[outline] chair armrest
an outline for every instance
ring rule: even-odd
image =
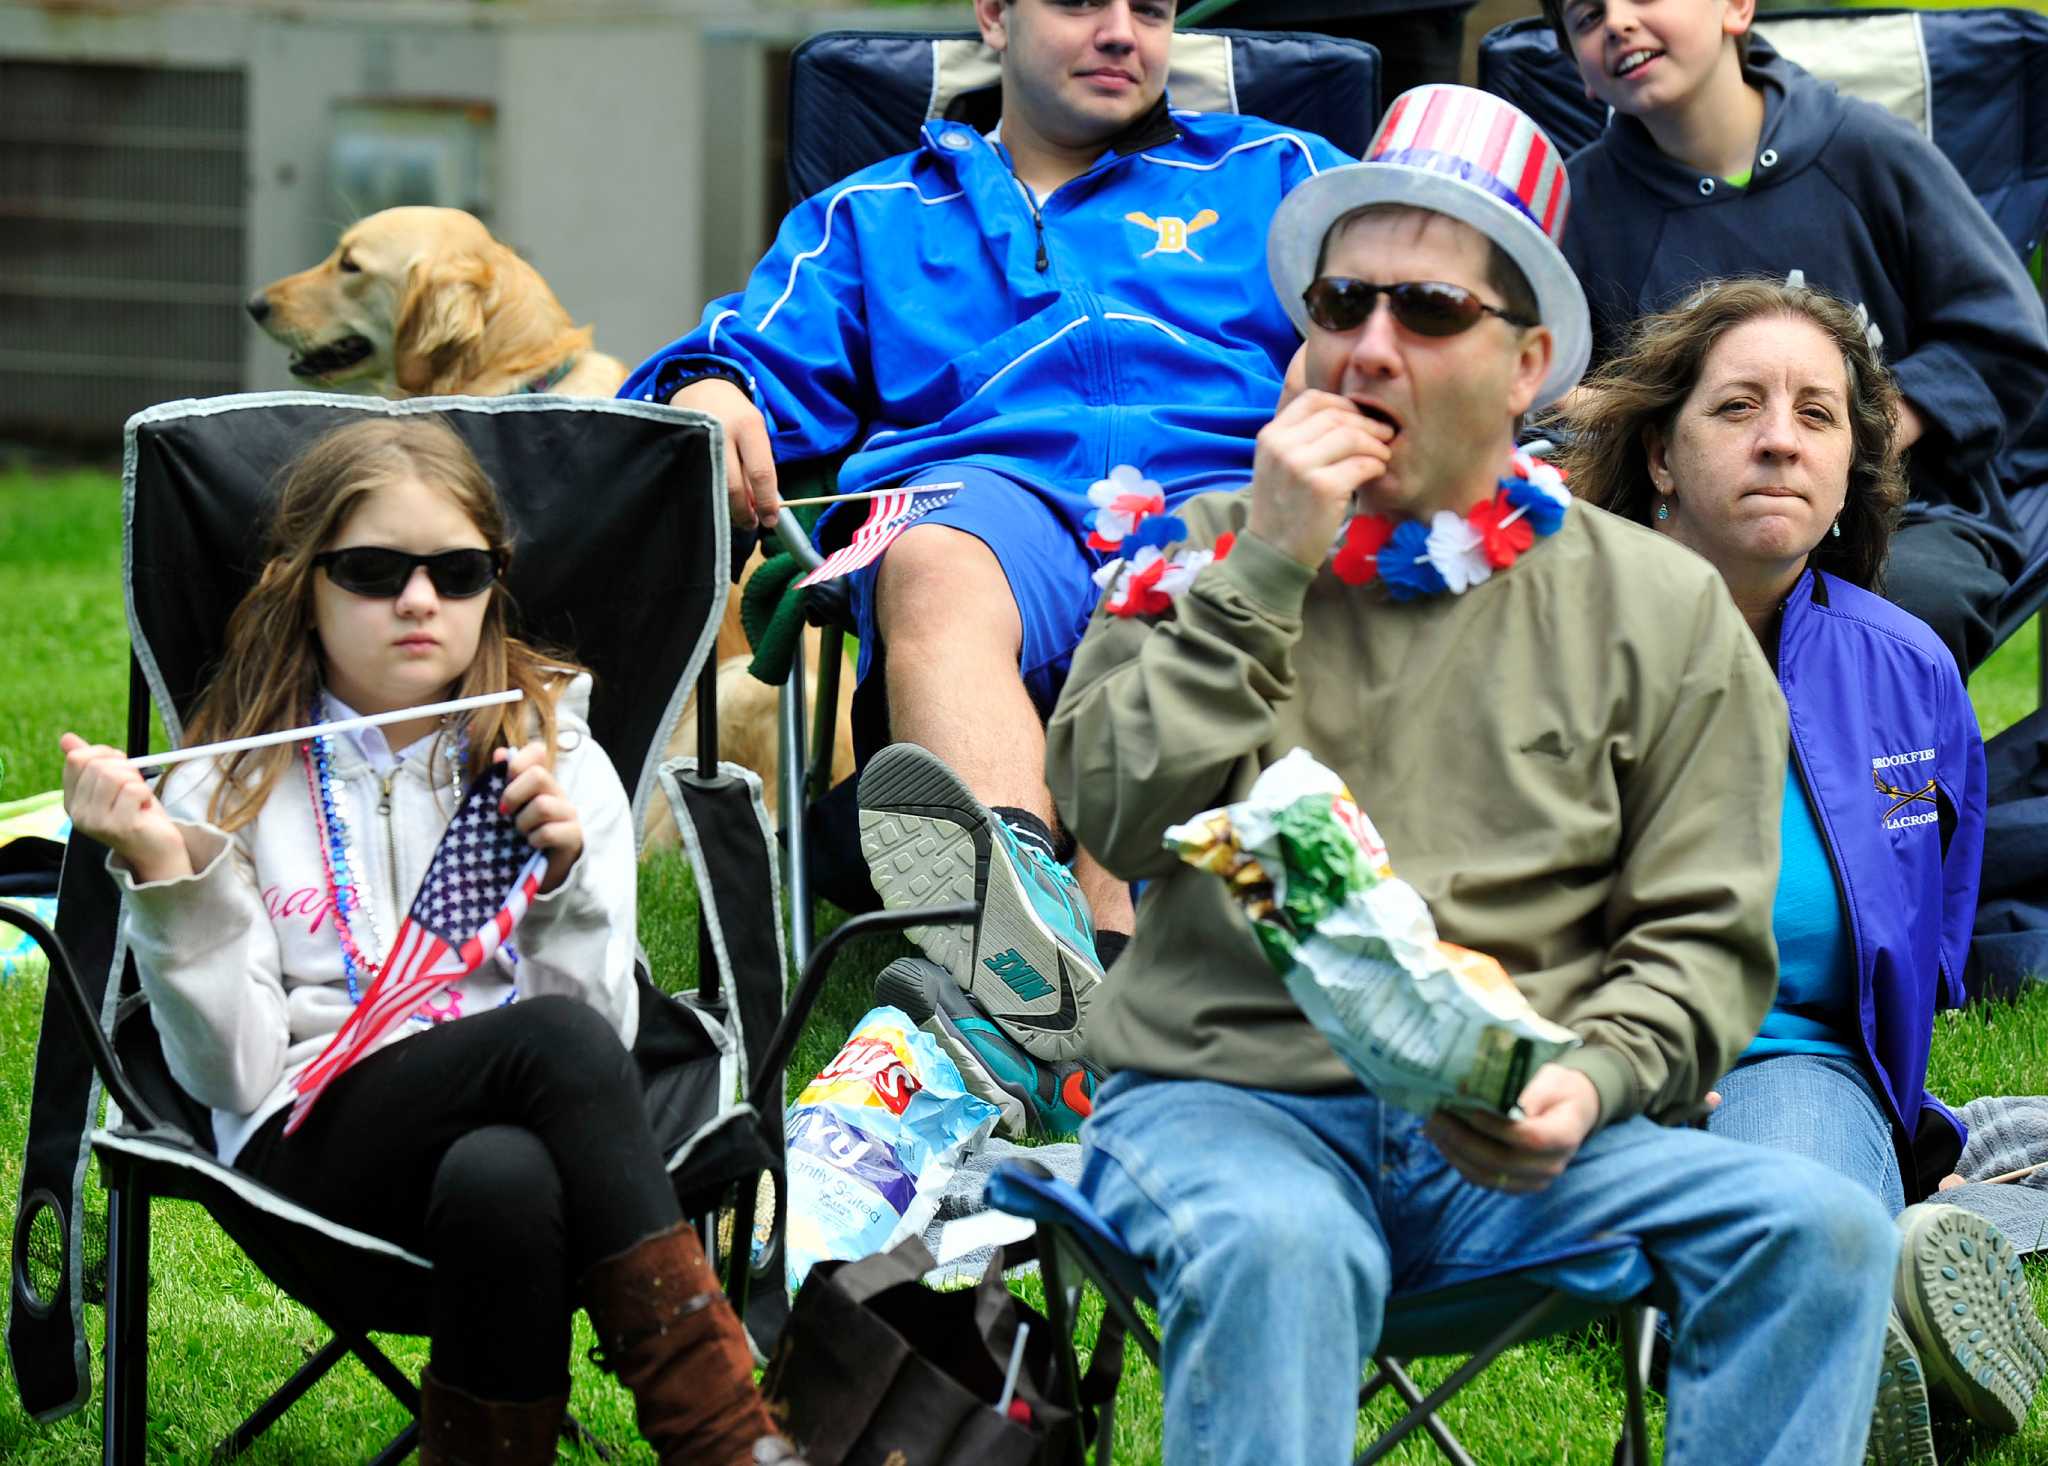
[[[0,901],[0,920],[23,931],[44,953],[49,963],[49,985],[58,995],[105,1088],[123,1112],[152,1130],[167,1128],[134,1087],[91,1010],[70,955],[55,933],[33,913]]]

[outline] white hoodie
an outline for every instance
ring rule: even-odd
[[[299,765],[286,771],[255,820],[229,836],[206,821],[207,806],[219,777],[215,764],[204,760],[175,771],[164,800],[200,867],[194,876],[143,884],[115,857],[108,866],[125,894],[124,927],[173,1077],[196,1100],[213,1108],[215,1154],[229,1164],[260,1124],[290,1102],[296,1072],[319,1053],[352,1011],[309,788]],[[566,995],[596,1008],[630,1048],[636,1034],[636,865],[630,802],[613,765],[587,729],[590,678],[578,675],[559,697],[556,774],[581,821],[585,847],[560,887],[535,899],[511,939],[516,965],[503,953],[431,1000],[436,1016],[403,1024],[382,1042],[389,1045],[424,1027],[496,1007],[516,996]],[[349,823],[352,872],[376,919],[360,915],[350,925],[356,941],[370,961],[382,960],[451,818],[455,799],[445,759],[427,760],[433,739],[421,739],[394,760],[372,729],[370,739],[332,738],[330,765],[334,792]]]

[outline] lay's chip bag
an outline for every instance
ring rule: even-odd
[[[789,1208],[787,1235],[788,1285],[793,1295],[814,1262],[828,1258],[853,1259],[886,1249],[904,1237],[924,1231],[963,1155],[986,1140],[1001,1114],[998,1108],[968,1093],[955,1064],[899,1009],[878,1006],[863,1017],[837,1055],[798,1097],[786,1119]]]

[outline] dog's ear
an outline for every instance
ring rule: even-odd
[[[393,354],[397,384],[413,395],[441,394],[467,377],[468,358],[485,331],[485,294],[491,274],[488,264],[473,254],[451,258],[417,260],[409,270],[394,335]]]

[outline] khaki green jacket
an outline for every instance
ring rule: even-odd
[[[1106,1066],[1302,1092],[1342,1087],[1354,1079],[1285,993],[1218,878],[1183,865],[1160,844],[1167,825],[1246,795],[1260,769],[1299,745],[1339,772],[1388,844],[1395,869],[1425,898],[1444,938],[1498,957],[1538,1011],[1586,1040],[1565,1062],[1589,1075],[1601,1096],[1603,1123],[1640,1113],[1664,1117],[1694,1106],[1755,1034],[1776,990],[1776,954],[1771,928],[1787,741],[1786,710],[1770,668],[1715,572],[1693,553],[1597,509],[1575,503],[1560,531],[1466,594],[1403,604],[1307,568],[1242,530],[1249,500],[1241,493],[1202,496],[1181,508],[1198,546],[1234,529],[1237,544],[1157,621],[1097,614],[1080,647],[1048,733],[1048,781],[1067,827],[1114,874],[1147,881],[1133,938],[1090,1017],[1090,1051]]]

